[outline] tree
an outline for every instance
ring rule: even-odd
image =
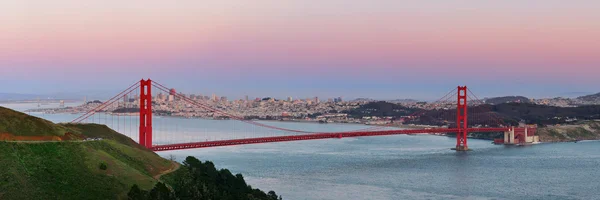
[[[146,199],[144,194],[142,190],[141,191],[137,184],[134,184],[128,193],[128,199],[131,200],[142,200]]]
[[[194,157],[189,156],[185,160],[180,169],[174,172],[165,179],[166,183],[157,183],[150,193],[145,195],[145,199],[160,200],[168,200],[172,199],[187,200],[236,200],[240,199],[257,200],[277,200],[282,198],[272,191],[268,194],[258,189],[254,189],[245,182],[243,175],[239,174],[233,175],[230,170],[225,169],[217,170],[212,162],[209,161],[203,162]],[[139,188],[130,190],[131,196],[135,197],[139,196]],[[165,185],[168,183],[172,190]],[[145,191],[141,190],[142,196]]]
[[[267,193],[267,197],[272,200],[277,200],[279,199],[277,195],[274,191],[270,191]]]
[[[173,193],[172,192],[164,183],[160,182],[155,185],[155,187],[150,191],[149,196],[148,200],[149,199],[154,200],[174,200],[176,199]]]

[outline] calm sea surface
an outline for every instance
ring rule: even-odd
[[[510,147],[492,145],[490,141],[469,139],[469,147],[475,150],[467,153],[448,150],[455,145],[455,138],[426,135],[387,136],[303,141],[159,152],[164,157],[175,156],[180,162],[187,156],[195,156],[202,160],[212,160],[219,168],[228,168],[234,173],[242,173],[250,185],[265,190],[274,190],[288,200],[305,200],[329,199],[333,200],[362,199],[585,199],[600,199],[600,142],[590,141],[570,143],[543,144],[521,147]],[[249,125],[228,120],[209,120],[162,117],[154,117],[156,141],[163,144],[195,140],[231,139],[231,133],[251,137],[258,132]],[[355,125],[295,123],[275,122],[260,122],[266,124],[295,129],[318,131],[337,131],[361,129],[367,126]],[[100,115],[91,120],[106,124],[130,136],[135,136],[136,119],[132,117],[122,117],[117,119],[113,116]],[[56,122],[67,122],[79,116],[74,114],[53,114],[29,113]],[[5,104],[0,105],[22,111],[31,108],[36,108],[38,104]],[[261,136],[281,135],[286,133],[264,131]],[[57,107],[57,103],[41,107]]]

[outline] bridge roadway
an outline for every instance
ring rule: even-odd
[[[154,151],[160,151],[177,150],[199,148],[239,145],[264,143],[281,142],[306,140],[325,139],[336,138],[353,137],[376,136],[390,135],[409,134],[420,134],[443,133],[459,132],[458,128],[433,128],[431,129],[416,129],[394,130],[372,131],[343,132],[321,133],[294,135],[285,136],[265,137],[240,139],[213,141],[198,142],[162,145],[156,145],[151,148]],[[499,128],[468,128],[468,132],[502,132],[509,131],[510,127],[503,127]]]

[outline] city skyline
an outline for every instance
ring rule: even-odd
[[[230,1],[210,2],[182,1],[178,3],[143,0],[144,8],[135,7],[143,1],[82,1],[59,0],[51,3],[9,0],[0,3],[1,32],[0,63],[0,92],[35,94],[100,91],[108,95],[141,78],[152,78],[186,93],[217,94],[238,99],[246,95],[288,97],[335,97],[387,99],[408,98],[430,100],[446,93],[458,85],[467,85],[480,96],[524,95],[533,98],[558,96],[571,92],[597,93],[599,62],[597,53],[600,49],[600,15],[596,12],[600,5],[598,1],[583,1],[576,4],[561,1],[481,2],[456,0],[432,3],[412,1],[321,1],[317,4],[304,1]]]

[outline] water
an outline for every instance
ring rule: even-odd
[[[265,190],[274,190],[286,199],[299,200],[384,199],[596,199],[600,199],[600,146],[600,141],[587,141],[576,143],[561,143],[516,147],[492,145],[490,141],[470,139],[469,144],[474,151],[468,152],[455,152],[448,149],[456,144],[454,138],[426,135],[411,136],[399,135],[276,143],[158,152],[163,157],[175,156],[180,162],[187,156],[194,156],[200,159],[213,161],[218,167],[230,169],[233,173],[242,173],[250,185]],[[220,137],[227,137],[223,130],[230,130],[230,120],[221,121],[162,117],[165,123],[179,124],[180,128],[188,131],[182,134],[192,138],[195,130],[208,130]],[[321,124],[265,122],[271,124],[290,128],[329,131],[353,130],[365,127],[357,125]],[[59,114],[53,115],[32,113],[56,122],[69,120],[77,116],[69,114]],[[3,106],[21,108],[28,106],[2,105]],[[244,129],[242,124],[238,130]]]

